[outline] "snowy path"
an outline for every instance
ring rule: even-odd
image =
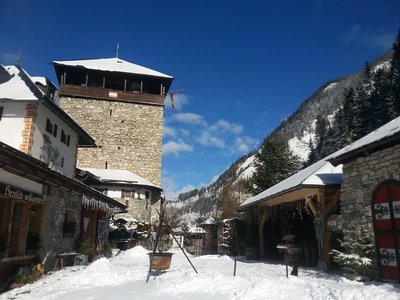
[[[54,273],[39,281],[1,295],[0,299],[37,299],[48,300],[52,299],[63,300],[77,299],[81,300],[124,299],[138,299],[142,300],[159,299],[221,300],[226,299],[235,300],[244,299],[248,300],[265,299],[294,299],[298,300],[307,299],[383,299],[387,300],[400,299],[400,285],[374,282],[365,284],[348,280],[343,277],[325,274],[312,269],[299,269],[299,277],[285,278],[285,265],[277,265],[258,262],[237,262],[237,275],[233,278],[233,260],[227,257],[213,256],[205,256],[192,258],[193,263],[200,274],[195,273],[181,252],[176,252],[172,259],[171,268],[166,272],[157,276],[152,276],[146,285],[145,281],[148,267],[148,260],[147,251],[139,246],[110,259],[100,259],[86,267],[70,267]]]

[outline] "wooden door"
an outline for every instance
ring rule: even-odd
[[[380,275],[383,280],[400,282],[400,181],[389,180],[382,183],[375,190],[372,202],[372,206],[377,253]]]

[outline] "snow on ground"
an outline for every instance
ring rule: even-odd
[[[334,82],[330,84],[322,91],[326,91],[331,89],[339,83],[336,82]]]
[[[148,268],[148,260],[147,251],[141,247],[135,247],[110,259],[102,258],[85,267],[81,266],[69,267],[51,274],[41,280],[10,291],[0,296],[0,299],[38,299],[47,300],[51,299],[64,300],[74,299],[85,300],[94,299],[98,300],[107,299],[138,299],[142,300],[161,299],[219,300],[228,299],[234,300],[277,299],[362,299],[386,300],[400,299],[400,285],[394,284],[373,282],[369,283],[362,283],[348,280],[340,276],[327,274],[319,272],[315,269],[299,269],[299,277],[285,278],[285,265],[251,261],[238,261],[236,277],[233,277],[234,260],[226,256],[212,256],[190,257],[198,272],[196,274],[181,252],[175,251],[172,260],[171,268],[165,272],[152,275],[148,283],[145,282]]]
[[[311,131],[310,132],[305,130],[300,138],[296,137],[296,136],[289,140],[288,143],[290,150],[296,155],[303,161],[307,161],[310,151],[310,140],[313,141],[315,140],[315,133]],[[311,126],[315,129],[315,122],[314,120]]]
[[[247,158],[243,164],[238,167],[237,172],[237,180],[244,179],[248,179],[252,176],[255,171],[254,161],[255,157],[255,154],[253,154],[253,155]]]

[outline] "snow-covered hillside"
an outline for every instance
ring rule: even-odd
[[[285,120],[272,132],[266,137],[278,137],[288,142],[290,150],[299,157],[303,161],[307,161],[310,151],[310,141],[315,147],[315,131],[316,121],[318,116],[324,117],[332,124],[335,115],[344,100],[345,91],[351,88],[355,88],[361,81],[363,69],[360,71],[345,77],[338,78],[327,82],[320,87],[316,92],[303,102],[300,106],[290,117]],[[229,185],[234,186],[236,190],[240,190],[240,180],[245,179],[249,179],[255,170],[254,166],[255,152],[238,159],[229,168],[211,183],[207,186],[179,195],[180,204],[176,203],[175,207],[180,207],[181,211],[181,215],[185,215],[185,219],[195,219],[201,216],[208,217],[213,209],[222,187]],[[370,65],[373,72],[381,68],[386,68],[390,65],[389,61],[391,53],[388,52]],[[241,189],[241,197],[246,197]]]

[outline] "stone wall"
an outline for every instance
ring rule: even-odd
[[[390,179],[399,179],[400,161],[400,144],[393,147],[373,153],[369,156],[361,157],[349,163],[344,164],[343,171],[343,181],[341,191],[341,215],[343,222],[343,233],[345,239],[350,237],[353,232],[363,230],[373,238],[374,232],[371,205],[373,194],[376,187],[383,181]]]
[[[81,207],[82,203],[81,196],[67,191],[61,188],[49,187],[48,193],[45,197],[45,203],[43,211],[41,229],[40,235],[41,241],[40,257],[42,261],[47,255],[46,264],[46,270],[52,270],[55,262],[55,255],[67,252],[73,252],[77,250],[79,235],[79,230],[81,215]],[[66,209],[73,212],[76,223],[77,224],[75,232],[72,236],[64,237],[63,228]]]
[[[103,168],[128,170],[150,181],[154,184],[160,186],[161,182],[162,129],[163,125],[163,106],[91,99],[77,98],[62,96],[60,100],[60,106],[84,129],[94,138],[99,148],[79,148],[77,166],[81,168],[87,167],[105,169]]]

